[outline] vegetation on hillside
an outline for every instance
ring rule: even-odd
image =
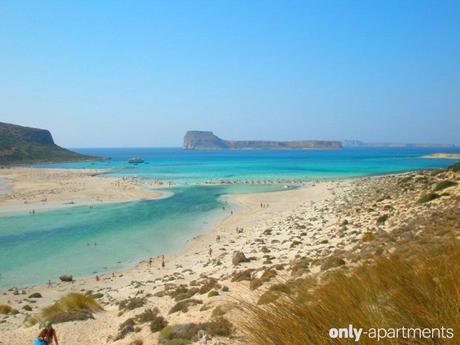
[[[74,161],[95,159],[97,158],[76,153],[63,148],[55,144],[49,131],[41,129],[26,127],[10,124],[0,122],[0,165],[25,164],[41,162],[51,162]]]
[[[364,264],[354,269],[339,269],[324,276],[319,281],[309,278],[294,279],[277,285],[278,289],[271,289],[262,295],[263,303],[255,304],[245,303],[243,309],[247,316],[242,324],[247,344],[256,345],[350,344],[356,343],[354,339],[332,339],[329,335],[330,328],[344,328],[351,324],[355,327],[366,329],[376,328],[395,329],[403,327],[438,329],[442,327],[451,328],[457,337],[460,332],[460,244],[458,238],[460,227],[460,209],[457,204],[448,209],[422,215],[397,233],[405,238],[399,242],[396,251],[388,257],[376,256],[373,262]],[[414,339],[390,338],[379,341],[364,336],[360,339],[359,344],[458,344],[457,339],[419,338]]]

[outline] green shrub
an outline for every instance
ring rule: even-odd
[[[144,297],[132,297],[134,298],[129,298],[120,302],[119,305],[119,310],[123,311],[136,309],[141,307],[145,305],[146,303],[146,298]]]
[[[223,307],[218,306],[214,308],[211,314],[212,317],[214,318],[223,316],[225,313],[225,311],[221,308]]]
[[[187,312],[189,307],[195,305],[204,303],[200,300],[192,299],[188,299],[179,302],[170,309],[169,314],[171,314],[179,311],[183,312]]]
[[[119,327],[117,337],[116,335],[115,340],[119,340],[124,338],[130,333],[134,332],[135,330],[135,322],[134,318],[130,318],[121,323]]]
[[[447,188],[454,186],[455,186],[459,183],[452,181],[447,180],[439,183],[435,186],[434,191],[440,191]]]
[[[214,297],[219,295],[219,292],[215,290],[212,290],[208,292],[208,297]]]
[[[448,168],[448,170],[456,172],[460,172],[460,162],[459,162],[457,163],[456,163],[452,165],[451,164]]]
[[[149,327],[153,334],[154,333],[160,331],[165,328],[168,324],[167,320],[164,317],[157,315],[150,323]]]
[[[173,292],[169,294],[176,302],[193,297],[195,294],[199,292],[199,289],[195,287],[189,288],[182,286],[177,288],[175,288],[177,289]]]
[[[422,195],[417,202],[417,203],[422,204],[422,203],[426,203],[439,198],[440,196],[439,194],[435,193],[428,193],[423,195]]]
[[[135,321],[138,323],[146,323],[151,321],[155,319],[159,313],[159,309],[157,308],[153,308],[155,309],[147,309],[142,312],[135,317]]]
[[[214,278],[208,278],[200,288],[199,291],[200,294],[204,294],[208,292],[213,289],[218,288],[216,289],[220,288],[220,284],[218,284],[218,280]]]
[[[379,225],[383,225],[388,220],[389,216],[386,214],[379,216],[377,219],[376,223]]]

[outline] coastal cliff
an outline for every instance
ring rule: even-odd
[[[41,162],[52,162],[75,161],[96,159],[98,158],[79,154],[63,148],[55,144],[51,134],[48,130],[21,126],[17,125],[0,122],[0,165],[25,164]]]
[[[301,141],[234,141],[224,140],[218,137],[211,131],[188,131],[184,137],[183,149],[196,150],[235,149],[311,149],[315,148],[324,149],[337,149],[343,147],[340,141],[303,140]]]

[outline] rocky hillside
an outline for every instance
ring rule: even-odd
[[[312,148],[329,149],[335,149],[343,147],[340,141],[324,141],[316,140],[294,141],[234,141],[224,140],[216,136],[210,131],[188,131],[184,137],[183,148],[188,149],[204,150],[209,149],[308,149]]]
[[[0,122],[0,165],[23,164],[41,162],[57,162],[95,159],[95,157],[86,156],[65,149],[55,144],[51,134],[48,130],[26,127]]]

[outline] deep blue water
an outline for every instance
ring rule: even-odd
[[[178,187],[168,190],[174,193],[171,197],[157,200],[101,205],[90,207],[76,207],[38,213],[34,215],[18,214],[0,217],[0,286],[20,286],[46,283],[48,279],[55,280],[61,273],[69,273],[78,278],[98,272],[111,272],[146,257],[177,251],[192,237],[204,231],[218,218],[229,213],[230,208],[220,198],[223,194],[275,190],[283,186],[260,186],[244,185],[222,186],[194,186],[195,182],[219,179],[243,180],[247,179],[336,178],[445,167],[455,161],[439,159],[425,159],[420,156],[440,151],[432,149],[347,149],[331,151],[318,150],[296,151],[186,151],[179,149],[126,148],[122,149],[78,149],[79,152],[113,158],[107,161],[41,165],[48,167],[71,168],[106,168],[109,175],[134,176],[141,178],[171,180],[177,182]],[[141,156],[147,163],[136,165],[128,164],[127,160],[133,156]],[[442,152],[460,152],[456,150],[443,149]]]

